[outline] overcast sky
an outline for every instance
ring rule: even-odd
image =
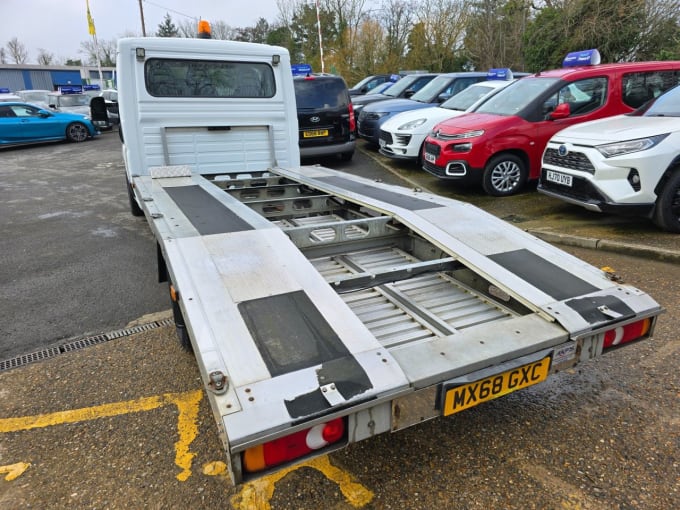
[[[86,11],[86,0],[0,0],[0,47],[6,47],[8,41],[16,36],[29,52],[27,63],[36,64],[39,48],[45,49],[61,60],[82,58],[83,54],[79,52],[81,42],[89,39]],[[147,35],[153,35],[167,12],[175,23],[192,18],[201,18],[210,21],[223,21],[231,27],[252,27],[261,16],[271,23],[279,16],[275,0],[143,0],[142,4]],[[98,41],[116,39],[127,33],[142,34],[139,0],[89,0],[90,9],[94,22]]]

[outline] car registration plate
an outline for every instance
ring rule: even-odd
[[[551,356],[547,356],[541,360],[518,367],[484,379],[465,384],[451,387],[445,387],[445,394],[442,413],[445,417],[518,390],[544,381],[548,377],[551,360]]]
[[[307,130],[303,131],[303,137],[306,138],[319,137],[323,137],[328,136],[329,132],[327,129],[322,129],[318,130]]]
[[[572,186],[572,176],[550,170],[546,170],[546,180],[551,182],[570,187]]]
[[[436,156],[430,153],[425,152],[424,155],[424,157],[426,161],[431,163],[435,163],[436,159]]]

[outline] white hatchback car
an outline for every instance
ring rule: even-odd
[[[438,106],[402,112],[380,125],[379,146],[379,153],[394,159],[411,160],[417,163],[420,159],[423,142],[435,125],[444,120],[461,115],[476,108],[480,104],[513,81],[514,80],[489,80],[471,85]]]
[[[596,211],[650,217],[660,228],[680,234],[680,86],[676,86],[632,113],[578,124],[560,131],[551,138],[544,152],[538,190],[547,195]]]

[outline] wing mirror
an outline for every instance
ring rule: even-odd
[[[571,111],[569,103],[564,102],[556,106],[554,110],[548,115],[551,120],[557,120],[569,117],[571,115]]]

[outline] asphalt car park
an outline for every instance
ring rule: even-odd
[[[48,508],[370,508],[506,508],[663,509],[680,507],[677,479],[679,454],[677,417],[674,408],[680,386],[677,368],[680,346],[675,327],[680,317],[678,290],[677,235],[662,232],[645,220],[628,221],[583,210],[531,191],[500,200],[444,183],[410,165],[396,164],[360,143],[353,162],[323,161],[328,166],[378,179],[423,188],[467,200],[533,232],[550,234],[609,250],[564,246],[597,267],[610,266],[626,281],[650,293],[667,309],[652,339],[624,348],[563,373],[546,382],[447,419],[434,420],[395,434],[385,435],[243,486],[231,487],[224,472],[223,454],[193,356],[179,348],[169,316],[165,286],[155,282],[155,248],[144,219],[129,215],[118,136],[107,132],[89,144],[54,143],[1,151],[0,185],[3,192],[2,212],[3,262],[0,271],[0,303],[3,320],[0,361],[53,346],[69,346],[41,360],[29,358],[20,366],[0,371],[0,505],[11,510],[41,506]],[[631,257],[636,246],[667,260],[654,260],[651,256]]]

